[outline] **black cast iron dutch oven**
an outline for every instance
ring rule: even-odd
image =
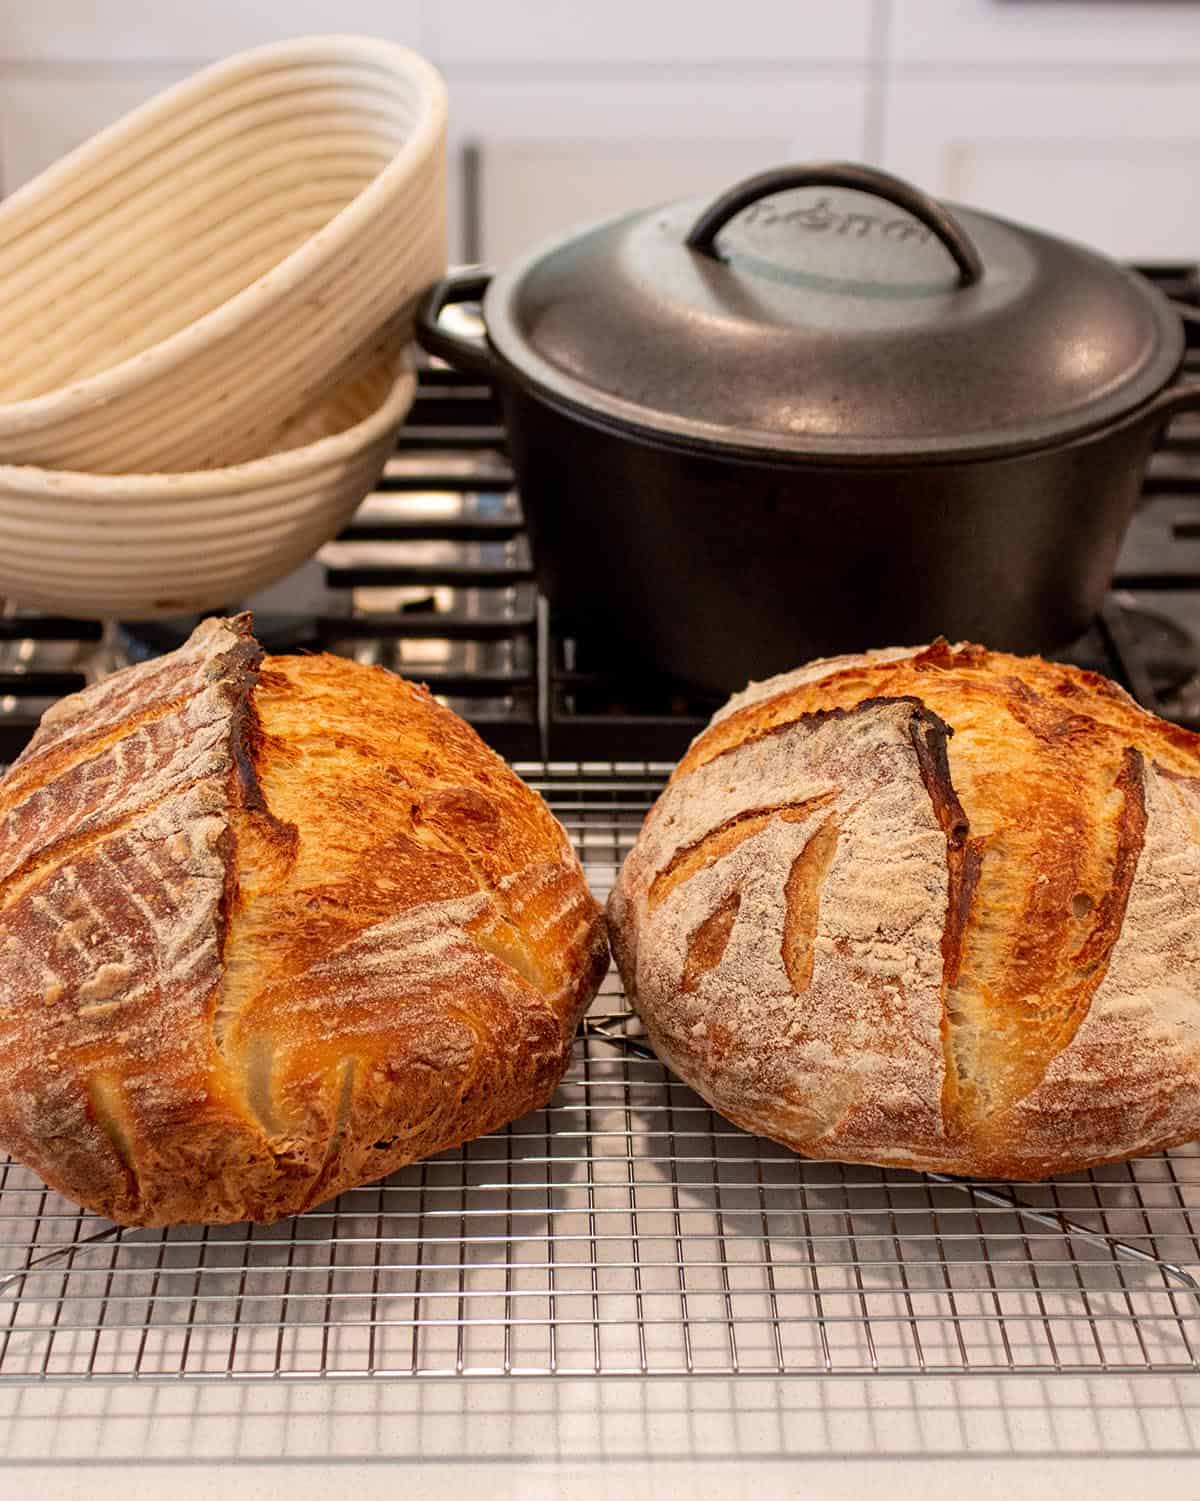
[[[501,275],[453,274],[428,293],[417,320],[422,347],[497,385],[542,589],[569,630],[619,644],[678,677],[719,693],[816,656],[947,635],[1016,651],[1053,650],[1077,637],[1100,605],[1156,439],[1172,415],[1200,404],[1200,385],[1173,387],[1186,347],[1179,312],[1144,280],[1089,250],[972,210],[949,209],[893,176],[861,165],[823,164],[778,169],[747,180],[707,207],[690,201],[624,217],[545,246]],[[481,298],[486,339],[452,329],[445,308]]]

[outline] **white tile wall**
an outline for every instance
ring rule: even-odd
[[[741,139],[701,138],[683,141],[653,139],[625,142],[594,139],[556,142],[498,143],[483,148],[480,155],[480,228],[483,253],[492,265],[502,266],[541,240],[568,228],[675,199],[712,196],[769,164],[787,160],[794,155],[784,134]]]
[[[1001,77],[893,79],[887,97],[885,165],[947,198],[986,207],[1097,246],[1114,255],[1136,259],[1200,257],[1200,91],[1195,77],[1168,74],[1153,81],[1125,76],[1048,78],[1017,75]]]
[[[451,101],[451,132],[459,140],[560,143],[570,139],[635,143],[648,139],[690,140],[780,138],[813,155],[832,150],[854,154],[862,148],[867,90],[865,77],[853,74],[830,78],[817,71],[757,73],[733,70],[713,77],[675,69],[652,77],[634,76],[575,79],[464,75],[446,69]]]
[[[829,78],[819,72],[754,74],[733,71],[714,77],[673,72],[665,76],[562,80],[448,75],[453,103],[452,150],[472,141],[480,145],[480,256],[497,264],[545,235],[578,222],[647,203],[720,188],[760,167],[799,157],[856,157],[863,149],[867,87],[864,75]]]
[[[702,190],[761,158],[842,156],[880,159],[927,187],[1090,239],[1116,254],[1200,256],[1200,4],[1176,0],[809,0],[333,0],[209,0],[192,5],[136,0],[0,0],[0,187],[8,191],[112,118],[205,60],[274,38],[322,30],[357,30],[405,40],[442,65],[451,91],[454,161],[467,143],[479,146],[483,172],[479,250],[499,259],[558,224],[640,200]],[[462,251],[461,182],[455,179],[453,217]]]
[[[675,0],[609,0],[599,3],[562,0],[521,0],[520,5],[492,0],[442,0],[429,6],[427,44],[435,56],[448,63],[557,65],[563,63],[612,66],[702,62],[735,67],[746,62],[861,63],[867,60],[874,0],[839,0],[835,3],[805,4],[797,0],[724,0],[720,3],[679,3]]]
[[[0,181],[7,190],[20,185],[117,118],[189,74],[187,65],[128,65],[100,69],[58,64],[8,74],[0,85]]]
[[[1106,65],[1200,65],[1200,6],[1185,0],[1043,0],[893,0],[892,55],[898,65],[1019,67],[1073,69]]]
[[[88,61],[102,64],[144,61],[204,62],[243,49],[289,36],[333,32],[365,32],[423,47],[423,0],[47,0],[0,0],[0,60],[9,62]]]

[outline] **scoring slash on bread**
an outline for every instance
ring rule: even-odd
[[[421,690],[382,670],[327,656],[264,659],[247,616],[204,622],[178,652],[112,676],[55,706],[0,786],[0,1144],[73,1200],[127,1225],[277,1219],[505,1123],[546,1102],[566,1069],[574,1031],[607,966],[603,920],[564,832],[546,807],[464,723]]]
[[[610,898],[610,936],[625,984],[661,1057],[723,1115],[806,1155],[971,1175],[1032,1178],[1125,1158],[1200,1137],[1200,737],[1148,715],[1111,682],[1074,668],[944,643],[821,661],[738,694],[694,742],[648,817]]]

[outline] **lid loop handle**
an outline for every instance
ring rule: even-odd
[[[769,170],[746,179],[713,201],[694,224],[685,241],[688,247],[720,261],[715,245],[716,235],[733,217],[757,201],[785,190],[814,186],[831,186],[867,192],[900,207],[933,232],[954,260],[964,287],[980,282],[984,268],[978,250],[958,220],[936,200],[905,181],[879,169],[858,164],[833,162],[790,166]]]

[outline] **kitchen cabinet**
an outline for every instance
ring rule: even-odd
[[[619,145],[595,140],[546,146],[538,143],[497,143],[478,151],[478,196],[479,256],[492,264],[503,265],[544,238],[565,229],[676,198],[713,196],[743,177],[788,158],[787,139],[776,137],[731,142],[718,139]]]
[[[1039,225],[1126,259],[1194,258],[1200,243],[1200,128],[1196,84],[1191,74],[1076,76],[919,76],[900,70],[889,85],[883,119],[884,165],[937,194]]]
[[[1048,0],[894,0],[889,7],[889,56],[896,65],[960,69],[965,66],[1014,67],[1043,71],[1050,66],[1075,69],[1200,63],[1200,5],[1174,0],[1099,0],[1052,3]]]
[[[122,64],[165,60],[199,63],[214,60],[238,50],[290,36],[319,33],[362,31],[421,47],[422,0],[231,0],[206,0],[200,5],[163,4],[153,0],[58,0],[5,0],[0,9],[0,63],[97,62]]]
[[[864,152],[866,77],[853,75],[834,82],[820,77],[787,76],[770,79],[745,73],[733,79],[671,78],[624,82],[618,94],[604,81],[518,83],[449,77],[454,104],[452,173],[457,174],[459,213],[468,193],[475,193],[475,209],[459,239],[464,253],[500,263],[549,234],[587,220],[678,197],[717,192],[740,177],[796,157],[856,157]],[[477,174],[463,178],[460,151],[470,143],[477,151]]]
[[[698,62],[734,66],[744,62],[799,63],[859,63],[866,60],[871,44],[874,0],[847,0],[818,8],[796,4],[794,0],[745,0],[735,5],[646,4],[644,0],[609,0],[603,5],[570,4],[567,0],[525,0],[519,5],[497,5],[488,0],[461,0],[428,6],[426,43],[431,55],[446,64],[529,64],[537,66],[665,63],[671,66]]]
[[[209,59],[277,37],[332,29],[374,32],[421,48],[444,70],[451,93],[451,253],[502,260],[559,228],[616,210],[713,188],[749,169],[786,158],[850,157],[881,161],[932,190],[1025,218],[1128,257],[1185,258],[1200,244],[1200,89],[1200,5],[1164,0],[1119,4],[1106,0],[848,0],[836,6],[799,6],[788,0],[746,0],[736,6],[610,0],[604,7],[557,0],[292,0],[214,0],[200,8],[156,5],[147,0],[4,0],[0,8],[0,188],[10,190],[126,109]]]

